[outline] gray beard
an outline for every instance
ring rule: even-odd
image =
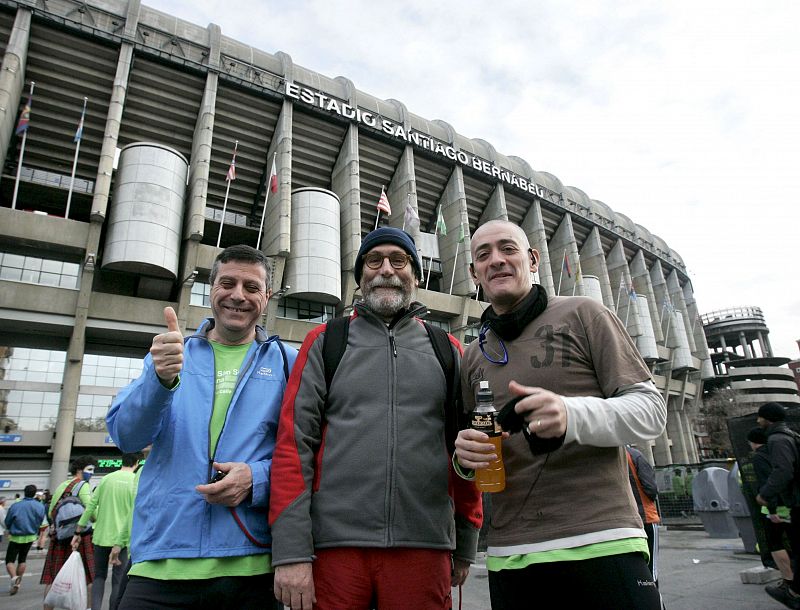
[[[395,282],[382,279],[375,279],[370,285],[364,296],[364,301],[367,307],[375,314],[383,318],[392,318],[400,311],[409,307],[412,297],[412,291],[407,291],[400,281]],[[375,289],[386,284],[400,288],[400,290],[378,295]]]

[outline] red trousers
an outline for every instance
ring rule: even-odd
[[[390,549],[370,548],[336,548],[317,550],[313,568],[316,600],[315,610],[366,610],[377,607],[381,610],[407,610],[411,608],[422,610],[449,610],[451,606],[451,552],[446,550],[394,548]]]

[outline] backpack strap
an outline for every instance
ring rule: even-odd
[[[454,443],[463,422],[460,394],[460,380],[457,375],[457,369],[452,347],[447,333],[439,327],[422,322],[432,346],[434,353],[444,373],[446,381],[446,396],[444,405],[445,423],[445,436],[448,453],[452,454],[455,448]],[[350,317],[340,317],[329,320],[326,324],[322,347],[326,386],[329,390],[334,375],[346,349],[349,330]]]
[[[80,485],[82,485],[85,481],[72,480],[65,488],[53,507],[52,513],[48,513],[48,520],[52,522],[55,518],[56,513],[59,507],[59,503],[66,497],[73,495],[77,495],[80,489]],[[77,485],[79,490],[73,493],[73,489]]]
[[[348,315],[344,317],[334,318],[326,323],[325,333],[323,339],[323,357],[326,386],[329,389],[337,368],[346,349],[349,330],[350,319]]]
[[[444,373],[446,381],[446,397],[444,406],[445,414],[445,434],[448,452],[451,456],[454,451],[455,440],[461,427],[460,390],[460,380],[457,376],[456,364],[452,346],[447,332],[440,328],[421,321],[429,337],[436,357]]]

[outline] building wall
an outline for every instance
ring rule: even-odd
[[[418,242],[428,275],[417,297],[431,308],[430,318],[466,341],[472,338],[484,307],[468,273],[470,236],[481,223],[500,217],[521,225],[542,257],[538,280],[551,294],[584,295],[583,271],[597,277],[603,302],[617,312],[634,338],[645,332],[641,316],[649,317],[658,347],[649,362],[671,412],[669,430],[644,450],[660,464],[698,460],[691,422],[702,388],[701,370],[708,354],[683,259],[658,236],[547,172],[533,169],[523,158],[504,156],[486,141],[466,139],[445,122],[418,117],[397,100],[384,101],[359,90],[345,77],[331,78],[295,64],[287,53],[269,54],[224,36],[217,25],[193,25],[130,0],[93,0],[86,4],[55,0],[33,12],[27,2],[0,3],[0,47],[4,52],[0,87],[0,146],[5,166],[0,184],[0,249],[10,264],[0,267],[0,327],[8,356],[1,362],[22,362],[24,350],[48,350],[60,391],[36,381],[3,378],[0,364],[0,412],[13,439],[7,442],[12,458],[50,461],[54,481],[63,475],[71,453],[114,451],[102,440],[76,450],[74,433],[86,429],[123,378],[114,376],[110,387],[86,379],[88,366],[109,366],[107,358],[141,358],[163,325],[163,306],[174,306],[183,329],[194,329],[207,314],[208,273],[219,246],[245,243],[259,247],[273,259],[273,292],[265,321],[270,331],[297,345],[315,324],[348,307],[357,295],[351,272],[361,237],[376,225],[377,200],[384,188],[393,210],[380,224],[406,228]],[[189,162],[176,278],[102,266],[116,181],[116,151],[136,142],[151,142],[174,150]],[[314,240],[313,223],[303,223],[305,234],[293,235],[292,192],[306,188],[328,190],[339,200],[340,294],[319,299],[312,280],[286,286],[283,269],[304,273],[292,258],[298,240]],[[32,81],[36,82],[19,187],[14,188],[22,140],[13,130]],[[72,195],[70,173],[76,150],[74,136],[84,96],[88,99]],[[19,391],[51,392],[34,417],[18,396]],[[42,262],[61,269],[33,277]],[[225,180],[235,150],[236,179]],[[405,223],[407,207],[414,211],[420,222]],[[274,166],[278,184],[277,193],[268,189]],[[435,229],[440,213],[448,231]],[[127,359],[113,368],[134,368]],[[674,360],[677,348],[690,356]],[[328,225],[319,231],[330,242]],[[89,364],[90,355],[103,361]]]

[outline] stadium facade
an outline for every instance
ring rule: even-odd
[[[116,454],[101,420],[116,390],[139,372],[139,360],[163,325],[163,307],[173,305],[184,328],[194,329],[208,313],[208,273],[219,246],[244,243],[259,247],[274,261],[267,327],[296,344],[320,321],[348,309],[358,294],[351,272],[361,237],[376,225],[377,203],[384,187],[393,211],[378,222],[410,230],[420,248],[427,274],[417,297],[431,308],[430,318],[468,343],[486,306],[468,275],[470,234],[484,221],[501,218],[520,224],[542,256],[538,281],[552,294],[593,296],[618,313],[649,365],[669,408],[667,431],[646,449],[658,465],[698,462],[692,422],[705,379],[714,376],[693,290],[681,257],[656,235],[551,174],[533,169],[526,160],[502,154],[486,141],[465,138],[446,122],[417,117],[401,101],[376,99],[343,77],[331,78],[294,64],[289,54],[260,51],[223,35],[218,25],[197,26],[130,0],[0,1],[0,149],[4,158],[0,194],[0,416],[3,426],[1,475],[15,488],[25,473],[48,473],[53,482],[61,478],[71,455],[89,452],[107,458]],[[34,82],[28,127],[19,131],[19,119],[28,99]],[[235,149],[235,180],[227,179]],[[77,135],[84,97],[88,108]]]

